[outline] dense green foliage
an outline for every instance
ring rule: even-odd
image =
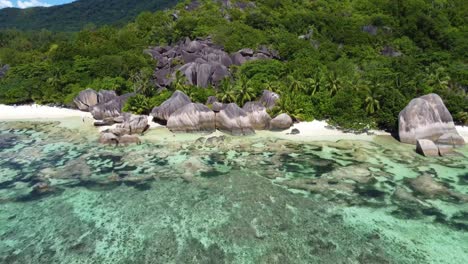
[[[265,45],[280,52],[281,61],[271,60],[254,61],[233,69],[233,78],[222,83],[220,87],[205,89],[186,86],[179,75],[171,88],[185,91],[194,100],[204,103],[207,97],[215,94],[221,101],[241,104],[259,97],[264,88],[280,93],[282,99],[272,113],[288,113],[298,120],[327,119],[339,126],[360,129],[367,127],[378,127],[392,130],[396,128],[398,114],[411,99],[434,91],[440,95],[457,122],[468,123],[468,101],[466,92],[468,85],[468,7],[464,0],[354,0],[350,1],[324,0],[311,1],[299,0],[255,1],[255,6],[244,8],[223,8],[221,2],[206,0],[197,9],[186,11],[184,2],[178,5],[179,19],[173,20],[173,10],[142,13],[131,23],[121,28],[102,27],[98,29],[88,28],[70,36],[46,31],[32,32],[4,31],[0,33],[0,64],[10,64],[12,68],[0,84],[0,103],[14,103],[34,100],[41,103],[66,103],[78,91],[87,87],[116,89],[120,92],[137,91],[149,98],[157,96],[150,75],[154,62],[141,52],[147,46],[171,44],[186,37],[203,37],[208,36],[231,52],[247,47],[254,48]],[[136,112],[148,112],[150,99],[139,97],[126,106]],[[376,34],[366,33],[362,28],[371,24]]]
[[[79,0],[68,4],[49,7],[35,7],[26,9],[12,8],[0,9],[0,29],[14,28],[24,30],[35,30],[46,29],[56,31],[77,31],[89,24],[100,25],[124,25],[143,11],[154,11],[173,6],[178,0]]]

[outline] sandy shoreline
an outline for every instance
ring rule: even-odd
[[[384,131],[378,130],[372,130],[370,134],[360,134],[346,133],[340,130],[329,128],[329,124],[325,121],[315,120],[311,122],[303,122],[297,123],[290,129],[281,132],[265,131],[256,131],[258,136],[274,137],[278,137],[286,139],[315,140],[337,140],[342,139],[371,140],[376,135],[380,136],[383,135],[389,136],[390,134]],[[90,113],[77,110],[57,107],[44,106],[35,104],[31,105],[11,106],[4,105],[0,105],[0,121],[15,121],[60,120],[72,117],[83,122],[88,126],[92,124],[93,119]],[[456,126],[459,133],[468,143],[468,126]],[[164,127],[152,122],[149,122],[151,130],[165,129]],[[299,129],[300,134],[294,135],[289,134],[293,128]],[[96,128],[97,131],[101,131],[107,127]],[[151,135],[160,131],[152,131]],[[151,120],[150,116],[149,121]]]

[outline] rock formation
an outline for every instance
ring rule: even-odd
[[[180,91],[175,91],[173,95],[159,106],[155,107],[152,111],[150,115],[154,117],[154,121],[162,124],[166,124],[171,114],[182,108],[184,106],[191,103],[190,99],[187,95]]]
[[[412,100],[399,114],[399,137],[401,142],[412,144],[416,144],[418,139],[427,139],[431,140],[437,144],[443,144],[464,145],[464,140],[458,133],[456,129],[451,115],[445,106],[441,98],[435,94],[430,94]]]
[[[262,95],[258,102],[262,103],[267,109],[272,109],[276,104],[276,103],[280,98],[280,96],[276,93],[266,90],[264,90]]]
[[[164,88],[169,86],[175,78],[175,76],[178,71],[184,75],[187,84],[203,87],[210,85],[216,86],[223,79],[230,76],[229,67],[234,64],[240,65],[249,60],[274,58],[278,58],[277,52],[271,51],[265,47],[261,47],[258,51],[244,49],[232,55],[232,56],[225,52],[222,47],[215,45],[210,38],[191,40],[187,38],[173,46],[166,46],[154,47],[144,51],[158,61],[154,76],[156,85],[160,88]]]
[[[268,114],[264,105],[259,102],[247,102],[243,107],[243,109],[247,114],[249,118],[250,122],[252,126],[255,130],[261,130],[268,129],[270,124],[271,118],[269,114]]]
[[[169,118],[167,122],[167,128],[173,132],[208,132],[210,133],[216,131],[215,122],[215,113],[205,105],[198,103],[189,103],[173,113]]]
[[[238,136],[241,135],[250,135],[255,133],[250,121],[248,114],[238,106],[233,103],[229,103],[226,107],[216,114],[216,128],[221,131],[229,134]]]
[[[425,139],[420,139],[418,140],[417,141],[417,145],[416,150],[418,153],[427,157],[439,156],[439,150],[435,143],[433,141]]]
[[[270,125],[270,129],[273,130],[284,130],[288,129],[293,125],[293,121],[291,117],[289,115],[285,114],[281,114],[271,120]]]
[[[125,104],[129,98],[135,95],[134,93],[131,93],[117,96],[110,100],[106,102],[100,102],[100,103],[90,107],[89,109],[94,119],[99,120],[103,120],[107,118],[112,118],[120,116],[123,108]],[[109,94],[104,95],[100,95],[99,97],[104,98],[110,98]]]
[[[89,89],[84,90],[79,93],[77,97],[75,97],[73,101],[74,101],[75,105],[82,111],[89,111],[89,108],[97,104],[98,104],[98,95],[96,91],[92,89],[88,88]]]

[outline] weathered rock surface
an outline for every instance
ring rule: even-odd
[[[412,100],[399,114],[399,137],[401,142],[412,144],[416,144],[418,139],[428,139],[438,143],[439,138],[445,134],[451,134],[451,136],[446,135],[440,140],[444,142],[449,141],[460,145],[464,144],[464,140],[460,137],[456,129],[451,115],[445,106],[441,98],[435,94],[430,94]]]
[[[164,124],[166,123],[170,116],[172,114],[186,105],[191,103],[190,99],[187,95],[180,91],[175,91],[173,95],[159,106],[155,107],[152,111],[150,115],[154,117],[154,121],[157,122]]]
[[[99,143],[104,144],[118,144],[118,136],[115,135],[115,134],[108,132],[104,133],[101,133],[101,135],[99,139]]]
[[[167,128],[173,132],[213,132],[216,130],[215,123],[215,113],[205,105],[198,103],[189,103],[173,113],[169,118],[167,122]]]
[[[255,130],[261,130],[268,129],[270,124],[271,118],[269,114],[268,114],[264,105],[259,102],[246,102],[242,109],[246,112],[249,118],[250,122],[252,126]]]
[[[291,117],[289,115],[285,114],[281,114],[271,120],[270,125],[270,129],[273,130],[284,130],[288,129],[293,125],[293,121]]]
[[[262,95],[258,102],[262,103],[267,109],[272,109],[276,104],[276,103],[280,98],[280,96],[276,93],[266,90],[264,90]]]
[[[141,134],[147,130],[149,126],[148,125],[148,117],[144,115],[135,115],[128,113],[124,113],[123,116],[124,120],[122,124],[117,125],[117,129],[123,130],[120,134],[130,135],[133,134]]]
[[[418,139],[417,142],[416,151],[420,154],[425,156],[428,157],[438,156],[439,154],[439,150],[438,148],[433,141],[425,139]]]
[[[437,139],[437,144],[449,145],[454,146],[460,146],[465,144],[465,142],[462,136],[457,133],[450,132],[444,134]]]
[[[111,100],[106,102],[100,103],[96,105],[90,107],[90,111],[93,116],[94,119],[99,120],[103,120],[106,118],[114,118],[120,116],[122,112],[122,109],[126,102],[129,98],[135,95],[134,93],[130,93],[124,95],[118,96]]]
[[[229,134],[238,136],[239,135],[250,135],[255,133],[250,121],[248,114],[238,106],[233,103],[229,103],[226,107],[216,114],[216,128],[221,131]]]
[[[186,79],[187,84],[196,85],[202,87],[206,87],[210,85],[216,86],[222,80],[231,75],[228,69],[232,64],[240,65],[249,60],[274,58],[278,58],[277,52],[271,51],[265,47],[263,47],[257,51],[246,49],[240,51],[232,56],[225,52],[222,47],[215,45],[210,38],[191,40],[187,38],[173,46],[166,46],[154,47],[144,51],[153,57],[158,63],[154,75],[157,86],[161,89],[170,85],[175,78],[176,71],[180,71]]]
[[[2,65],[4,66],[0,67],[0,79],[4,77],[7,73],[10,68],[10,66],[8,65]]]
[[[78,109],[82,111],[89,111],[89,108],[97,104],[98,104],[98,94],[95,90],[91,89],[87,88],[89,89],[84,90],[79,93],[77,97],[74,98],[74,102]]]

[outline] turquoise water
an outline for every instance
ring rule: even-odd
[[[0,263],[466,263],[468,256],[468,148],[458,149],[459,155],[445,158],[424,158],[414,153],[413,146],[400,144],[390,137],[376,137],[374,141],[303,142],[257,136],[244,138],[220,137],[208,139],[193,135],[188,140],[171,140],[153,134],[151,142],[127,147],[102,146],[97,143],[97,134],[91,130],[67,128],[53,122],[0,122]]]

